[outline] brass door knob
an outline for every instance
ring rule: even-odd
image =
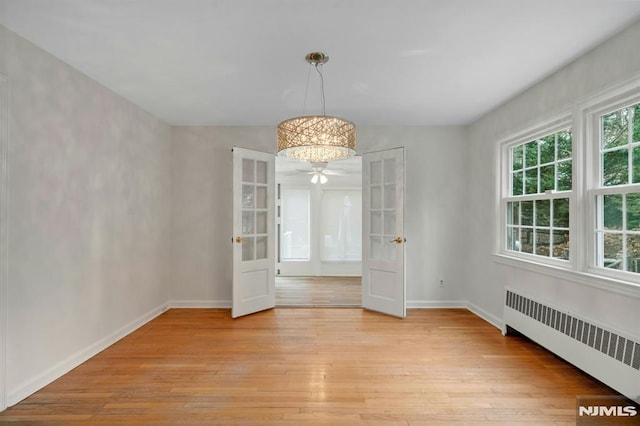
[[[400,237],[398,237],[393,240],[390,240],[390,242],[394,242],[398,244],[400,244],[404,242],[406,242],[406,238]]]
[[[241,243],[242,241],[242,237],[238,236],[236,237],[235,238],[235,242],[237,243]]]

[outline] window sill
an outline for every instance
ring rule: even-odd
[[[493,253],[494,262],[501,264],[569,281],[606,291],[640,299],[640,284],[633,282],[592,273],[572,270],[558,266],[552,265],[512,256],[501,253]]]

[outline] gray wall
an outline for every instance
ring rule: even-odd
[[[585,100],[631,77],[640,77],[640,56],[638,48],[640,37],[640,23],[636,23],[620,34],[474,123],[468,130],[469,152],[467,164],[469,186],[467,190],[470,231],[469,236],[468,289],[466,293],[470,301],[494,318],[501,318],[504,300],[503,293],[505,285],[513,286],[533,297],[568,308],[593,320],[614,326],[632,335],[637,335],[640,322],[640,287],[628,285],[628,291],[622,293],[594,287],[585,283],[594,281],[579,275],[560,277],[547,269],[545,273],[528,270],[499,262],[494,255],[494,243],[499,223],[494,213],[497,199],[497,145],[499,141],[562,112],[580,113],[578,109]],[[605,279],[596,284],[606,285]]]
[[[15,402],[83,360],[122,334],[161,310],[168,296],[170,200],[170,127],[23,39],[0,26],[0,73],[8,75],[10,87],[8,321],[6,384],[9,404]]]
[[[230,302],[232,271],[230,243],[232,225],[231,149],[234,145],[269,152],[275,151],[275,130],[271,127],[174,127],[172,139],[173,178],[171,297],[173,303],[183,306],[228,306]],[[460,160],[466,155],[464,128],[392,127],[360,127],[357,131],[359,153],[402,146],[406,147],[406,202],[405,225],[407,241],[407,301],[413,306],[425,306],[458,304],[463,296],[464,276],[463,260],[465,256],[466,200],[459,195],[466,190],[464,163]],[[439,279],[445,279],[445,288],[439,288]]]
[[[170,295],[171,303],[183,306],[230,306],[231,298],[232,263],[232,147],[236,146],[268,152],[274,152],[274,129],[270,127],[219,127],[174,127],[172,131],[172,215],[171,238],[171,286]]]

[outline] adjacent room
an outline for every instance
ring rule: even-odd
[[[637,423],[640,409],[640,2],[623,0],[328,0],[0,0],[0,422],[71,424],[571,424],[611,414]]]
[[[281,157],[276,158],[276,198],[278,206],[276,229],[276,306],[361,306],[362,290],[362,164],[360,155],[314,167],[311,163],[291,161]]]

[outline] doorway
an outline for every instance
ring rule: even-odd
[[[405,153],[404,147],[366,153],[362,155],[361,214],[361,225],[353,228],[362,232],[361,250],[362,304],[363,308],[402,318],[406,317],[405,248],[404,223]],[[276,307],[275,292],[276,265],[281,266],[284,259],[278,259],[276,252],[281,245],[273,243],[281,236],[281,230],[276,232],[276,210],[275,157],[270,153],[234,147],[232,151],[233,163],[233,242],[232,318]],[[328,216],[316,213],[315,218]],[[311,174],[320,173],[314,169]],[[281,212],[284,206],[277,206]],[[313,209],[309,208],[309,218]],[[308,261],[313,260],[310,253]]]
[[[362,306],[362,165],[361,156],[352,158],[319,165],[276,158],[276,185],[277,189],[276,216],[277,253],[276,276],[276,306]]]

